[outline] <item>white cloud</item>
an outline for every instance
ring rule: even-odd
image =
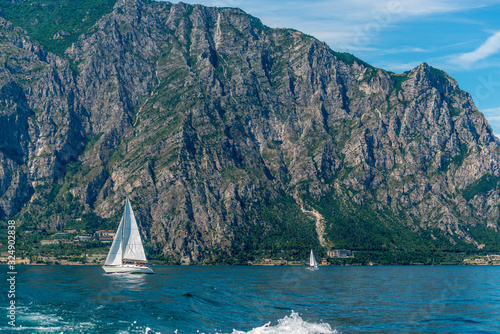
[[[500,134],[499,134],[493,130],[493,134],[496,138],[497,143],[500,144]]]
[[[500,121],[500,108],[489,108],[491,109],[487,109],[481,110],[481,111],[489,121]]]
[[[497,1],[478,1],[474,2],[462,0],[440,0],[436,1],[432,0],[424,0],[408,1],[401,0],[392,2],[401,2],[402,14],[410,16],[425,16],[446,13],[456,12],[469,10],[474,8],[478,8],[490,5],[499,2]]]
[[[431,51],[419,47],[403,46],[399,48],[385,49],[383,49],[379,50],[379,54],[387,55],[388,54],[410,53],[427,53]]]
[[[485,109],[481,110],[494,132],[496,136],[500,139],[500,107],[498,108],[493,108]]]
[[[401,73],[407,71],[408,71],[420,65],[423,62],[416,61],[412,62],[402,63],[393,62],[387,61],[389,62],[378,62],[377,67],[383,68],[383,69],[397,73]]]
[[[479,47],[475,50],[471,52],[460,55],[457,60],[465,65],[469,65],[478,61],[486,58],[499,52],[500,50],[500,31],[498,31],[491,36]]]

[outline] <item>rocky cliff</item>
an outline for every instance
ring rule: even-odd
[[[299,252],[310,247],[380,250],[431,248],[497,250],[496,236],[499,220],[500,149],[486,121],[471,99],[447,73],[423,64],[405,74],[395,74],[371,66],[348,54],[333,52],[325,43],[291,29],[271,29],[239,9],[217,8],[141,0],[118,0],[109,12],[101,15],[88,30],[75,28],[79,35],[62,50],[30,38],[29,26],[17,27],[6,12],[0,20],[0,130],[0,219],[16,216],[28,228],[60,229],[73,224],[85,214],[100,227],[115,228],[126,194],[130,197],[137,214],[150,253],[185,262],[199,262],[231,257],[250,258],[260,252]],[[69,34],[62,30],[52,38],[61,41]]]

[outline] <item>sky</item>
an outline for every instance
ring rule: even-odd
[[[475,105],[485,116],[496,134],[500,137],[500,0],[480,0],[476,1],[456,0],[310,0],[306,1],[262,0],[183,0],[188,3],[199,3],[207,6],[228,7],[237,7],[258,18],[266,25],[273,28],[294,28],[327,43],[334,51],[351,53],[373,66],[397,73],[408,71],[424,62],[445,71],[458,81],[459,87],[472,95]]]

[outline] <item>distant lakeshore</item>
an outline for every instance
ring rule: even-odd
[[[399,264],[382,264],[370,262],[368,264],[352,262],[354,263],[341,263],[333,264],[324,262],[319,266],[368,266],[391,265],[411,265],[416,266],[449,265],[500,265],[500,255],[494,254],[493,255],[479,256],[470,256],[464,259],[462,263],[441,263],[427,264],[421,263]],[[73,261],[64,259],[60,259],[49,257],[42,259],[33,260],[27,259],[20,259],[16,260],[16,265],[25,265],[29,266],[33,265],[37,266],[50,265],[75,266],[84,266],[82,265],[99,266],[104,265],[105,257],[101,254],[91,255],[86,256],[86,260]],[[246,263],[239,263],[236,265],[261,266],[305,266],[307,265],[305,261],[291,261],[281,260],[263,259],[258,261],[249,261]],[[162,263],[158,261],[151,261],[150,264],[154,266],[170,265],[181,266],[197,265],[208,266],[229,265],[227,264],[212,263],[208,264],[204,263],[182,263],[178,264],[166,263]],[[0,257],[0,265],[7,265],[7,257]]]

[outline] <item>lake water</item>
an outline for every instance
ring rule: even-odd
[[[154,267],[156,275],[106,275],[99,266],[17,266],[16,285],[16,328],[9,326],[7,317],[1,317],[0,333],[235,333],[462,333],[500,333],[500,266],[413,266],[367,267],[320,267],[320,271],[307,271],[303,267],[215,266],[168,266]],[[7,287],[5,283],[1,299],[6,310]],[[6,277],[8,271],[6,265],[2,267]]]

